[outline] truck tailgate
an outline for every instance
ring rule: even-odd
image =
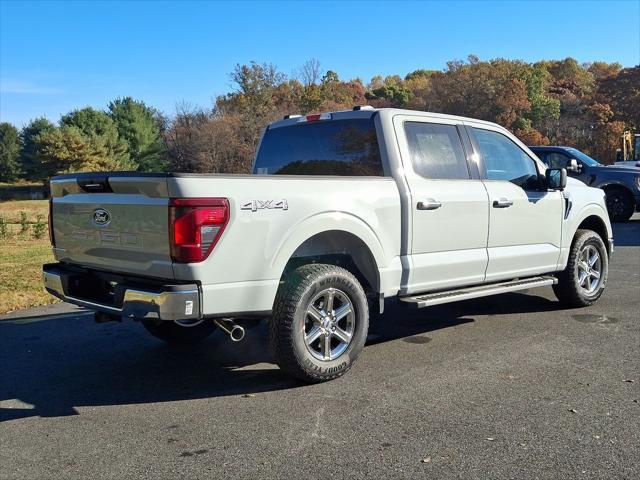
[[[163,174],[153,175],[133,173],[125,174],[83,174],[55,177],[51,183],[53,233],[55,245],[53,250],[56,260],[110,271],[169,279],[174,279],[169,240],[167,179]]]

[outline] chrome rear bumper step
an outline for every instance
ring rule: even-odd
[[[445,291],[443,291],[400,298],[400,301],[412,308],[419,308],[469,299],[482,297],[516,291],[556,284],[558,281],[556,277],[550,276],[539,276],[525,279],[520,279],[507,282],[496,283]]]
[[[43,279],[45,288],[48,292],[66,302],[73,304],[111,316],[122,318],[149,319],[165,320],[169,321],[198,319],[202,317],[200,307],[200,295],[198,286],[194,284],[170,284],[147,290],[134,287],[127,288],[126,284],[122,285],[123,293],[120,305],[114,305],[86,298],[75,296],[71,286],[87,283],[88,278],[82,269],[77,268],[73,269],[63,264],[44,264],[43,269]]]

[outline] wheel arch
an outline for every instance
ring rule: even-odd
[[[602,184],[597,187],[605,191],[606,195],[607,190],[611,190],[615,189],[623,191],[635,204],[635,199],[633,190],[629,186],[624,183],[617,181],[609,181]]]
[[[572,242],[578,230],[585,229],[591,230],[598,234],[601,238],[606,248],[609,255],[613,252],[610,251],[609,236],[610,234],[606,224],[602,217],[595,214],[591,214],[587,216],[580,222],[573,235]]]
[[[376,294],[380,291],[380,277],[377,260],[369,245],[360,237],[349,231],[333,229],[316,233],[299,244],[291,254],[282,268],[281,279],[285,276],[288,272],[302,265],[312,263],[326,263],[340,266],[352,272],[362,284],[366,292],[371,295]]]

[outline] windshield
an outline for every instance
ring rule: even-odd
[[[585,164],[592,167],[599,166],[600,164],[599,162],[580,151],[576,149],[572,148],[567,148],[566,151],[570,153],[577,159],[581,161]]]
[[[366,176],[384,176],[383,168],[373,119],[349,119],[347,120],[321,121],[310,123],[306,122],[291,126],[271,128],[266,131],[259,149],[254,168],[254,174],[325,175]]]

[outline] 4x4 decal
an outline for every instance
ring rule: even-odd
[[[288,210],[288,204],[286,199],[277,201],[275,200],[255,200],[248,202],[242,204],[241,210],[250,210],[254,212],[258,210],[267,209],[275,209]]]

